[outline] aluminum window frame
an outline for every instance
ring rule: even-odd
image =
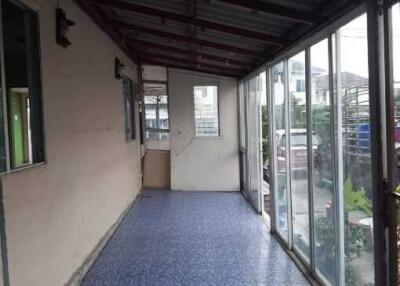
[[[125,127],[124,132],[125,136],[125,140],[127,143],[132,142],[136,140],[136,121],[135,98],[135,85],[133,80],[128,76],[124,75],[122,79],[123,87],[123,99],[124,121],[124,125]],[[131,105],[129,115],[127,111],[126,105],[128,99]],[[129,133],[128,132],[128,123],[130,120]],[[128,90],[126,90],[125,84],[129,85],[128,86]]]
[[[166,81],[160,80],[142,80],[143,90],[142,104],[143,106],[143,124],[142,122],[143,127],[142,127],[144,132],[143,136],[144,142],[149,141],[166,141],[164,140],[154,140],[146,138],[146,131],[148,131],[158,133],[168,133],[170,137],[170,129],[171,131],[170,124],[170,109],[169,90],[168,77]],[[169,127],[168,129],[156,128],[150,128],[146,126],[146,108],[145,99],[146,95],[144,93],[144,86],[147,84],[156,84],[165,85],[166,91],[167,100],[168,100],[167,104],[168,112],[168,123]],[[159,103],[157,100],[156,109],[156,117],[157,125],[158,127],[159,113]],[[169,74],[167,70],[167,77],[168,75]]]
[[[220,83],[213,83],[207,84],[209,83],[206,83],[202,84],[195,84],[191,86],[192,90],[193,113],[192,119],[193,117],[193,138],[202,140],[204,139],[206,140],[211,139],[221,139],[223,138],[222,133],[220,113]],[[196,134],[196,127],[195,102],[194,97],[195,99],[194,88],[197,87],[209,87],[209,86],[213,87],[217,87],[217,94],[216,92],[217,98],[217,110],[218,130],[218,135],[216,136],[200,136]]]
[[[354,19],[366,13],[368,24],[370,21],[370,16],[366,3],[363,3],[342,17],[300,43],[284,52],[273,60],[265,64],[266,69],[267,68],[269,91],[267,100],[271,103],[269,107],[270,112],[269,116],[272,128],[269,128],[271,141],[270,146],[272,152],[270,152],[273,159],[271,180],[272,190],[275,190],[276,157],[274,153],[275,148],[274,125],[274,102],[272,93],[271,72],[273,66],[283,61],[287,61],[291,57],[304,50],[308,56],[306,56],[306,69],[310,69],[309,54],[311,46],[325,39],[328,39],[330,78],[329,95],[331,102],[331,113],[332,139],[337,149],[340,138],[337,137],[336,126],[339,114],[337,109],[339,104],[335,99],[334,93],[335,89],[333,85],[334,79],[333,70],[334,60],[337,61],[338,57],[333,58],[334,54],[339,44],[335,41],[335,47],[333,47],[332,36],[337,34],[337,32],[340,28]],[[335,226],[337,235],[336,240],[337,252],[336,257],[340,260],[336,272],[336,280],[340,285],[344,285],[345,272],[344,253],[344,231],[343,226],[344,222],[343,203],[343,199],[334,195],[335,211]],[[310,258],[311,268],[307,268],[320,283],[327,284],[324,278],[317,273],[315,265],[315,258],[314,247],[310,247],[312,253]],[[289,252],[294,250],[291,243],[286,243],[281,236],[276,230],[276,216],[271,221],[271,230],[286,247]],[[338,168],[340,168],[340,161],[336,148],[333,160],[335,165],[334,176],[334,187],[337,191],[338,185]],[[310,78],[309,70],[306,74],[306,83],[307,97],[310,96]],[[310,246],[315,245],[314,230],[313,222],[310,226],[311,237]],[[274,196],[275,192],[271,191],[273,204],[272,209],[275,216],[275,200]],[[313,210],[312,194],[309,198],[309,209]],[[375,264],[380,263],[379,257],[374,256]],[[374,205],[374,218],[378,216],[377,211]],[[375,282],[378,278],[380,273],[375,273]],[[309,194],[312,193],[312,187],[309,183]],[[286,76],[288,72],[286,68],[285,72]],[[306,105],[310,108],[310,102]],[[370,121],[373,118],[371,113]],[[309,179],[312,180],[312,173]],[[377,191],[374,184],[374,191]],[[304,265],[304,260],[300,262]],[[287,97],[287,91],[284,96]],[[308,117],[312,115],[309,112]],[[368,31],[370,26],[367,25]],[[309,164],[313,164],[309,160]],[[375,143],[371,142],[371,145]],[[311,158],[309,153],[309,159]]]
[[[0,172],[0,177],[20,172],[45,165],[47,165],[46,131],[45,124],[45,109],[43,97],[44,94],[43,89],[42,49],[41,26],[41,17],[40,8],[26,3],[20,0],[7,0],[8,2],[13,4],[23,10],[27,10],[34,16],[37,23],[36,31],[37,35],[37,54],[38,58],[36,59],[39,72],[39,78],[37,82],[40,88],[39,92],[38,105],[40,109],[39,111],[41,118],[40,126],[41,130],[40,139],[43,151],[43,159],[39,161],[35,162],[34,157],[32,163],[26,164],[20,167],[12,168],[11,163],[11,154],[9,122],[8,116],[9,108],[8,98],[6,86],[7,80],[5,69],[4,35],[3,16],[3,0],[0,0],[0,57],[0,78],[2,90],[0,96],[2,96],[3,110],[4,115],[3,117],[5,140],[6,169],[4,172]]]
[[[387,148],[385,154],[387,163],[383,166],[388,168],[386,173],[387,183],[386,197],[387,195],[388,218],[387,233],[386,233],[388,241],[388,255],[386,271],[388,271],[388,280],[391,285],[399,285],[399,258],[397,240],[397,227],[399,223],[396,218],[397,206],[397,200],[400,200],[399,195],[394,192],[396,187],[395,176],[396,165],[395,160],[391,160],[388,158],[395,158],[394,129],[395,116],[394,111],[394,73],[393,54],[394,50],[393,41],[393,33],[392,10],[394,6],[400,3],[399,0],[385,2],[383,13],[384,38],[385,70],[385,90],[386,134],[386,144]]]

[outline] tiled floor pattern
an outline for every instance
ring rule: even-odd
[[[269,232],[261,217],[257,215],[239,193],[225,192],[177,192],[162,190],[145,190],[137,200],[83,280],[82,286],[116,286],[147,285],[151,286],[230,285],[265,285],[282,286],[293,285],[300,286],[309,284],[300,271]]]

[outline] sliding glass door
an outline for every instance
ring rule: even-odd
[[[306,87],[305,52],[303,51],[298,54],[288,59],[288,89],[289,111],[289,131],[290,151],[289,156],[290,182],[292,206],[293,244],[294,247],[307,262],[310,258],[309,200],[308,173],[308,136],[309,132],[307,124],[306,95]],[[319,138],[314,134],[314,145],[319,143]]]
[[[287,102],[285,95],[286,78],[285,73],[285,66],[284,62],[281,62],[272,67],[271,74],[271,91],[273,115],[273,122],[272,126],[275,137],[273,147],[274,145],[273,155],[274,165],[274,198],[275,220],[275,228],[278,233],[287,244],[289,241],[289,221],[289,214],[290,208],[289,204],[290,200],[288,189],[288,184],[289,180],[288,173],[288,169],[289,163],[287,159],[288,142],[286,134],[287,128],[286,124],[287,120],[286,106]]]
[[[335,203],[334,166],[333,147],[334,149],[333,136],[333,127],[332,123],[333,117],[332,104],[329,81],[331,75],[329,65],[329,52],[328,39],[326,38],[310,47],[310,97],[311,101],[310,112],[310,125],[314,139],[310,172],[312,179],[310,185],[312,192],[312,200],[313,210],[312,217],[314,226],[313,231],[314,237],[315,271],[325,282],[335,285],[337,281],[336,277],[337,267],[337,245],[336,234],[338,229],[335,223],[336,211]]]
[[[350,285],[371,285],[374,281],[374,256],[372,191],[370,120],[370,104],[368,59],[367,16],[363,14],[337,30],[335,39],[336,47],[336,71],[337,123],[337,130],[338,137],[336,149],[338,162],[338,192],[340,195],[339,216],[344,238],[344,258],[345,284]]]
[[[262,139],[262,121],[261,123],[262,105],[266,103],[266,96],[265,92],[266,88],[265,78],[265,71],[239,83],[239,112],[240,134],[241,188],[247,198],[257,212],[261,212],[262,208],[262,204],[261,200],[263,193],[263,185],[262,182],[263,174]]]
[[[245,99],[247,101],[246,106],[246,110],[247,148],[247,187],[246,189],[249,200],[253,206],[258,212],[262,209],[260,208],[261,182],[261,160],[260,156],[261,152],[260,119],[260,102],[259,81],[259,77],[255,76],[248,81],[248,93]]]

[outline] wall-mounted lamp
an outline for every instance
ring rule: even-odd
[[[115,77],[116,79],[120,79],[122,78],[125,66],[121,61],[120,59],[116,57],[114,63],[115,73]]]
[[[72,44],[71,43],[68,39],[67,34],[69,30],[69,27],[74,26],[75,22],[67,18],[65,13],[62,9],[58,8],[56,10],[56,42],[60,45],[65,48]]]

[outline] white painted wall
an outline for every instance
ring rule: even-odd
[[[235,79],[175,69],[169,69],[169,86],[171,137],[170,141],[171,147],[171,189],[176,190],[219,191],[239,191],[240,187],[239,178],[238,122],[237,113],[237,83]],[[193,85],[218,85],[219,99],[220,138],[194,138],[194,106]]]
[[[125,142],[123,108],[122,83],[114,78],[114,57],[118,55],[127,67],[127,73],[136,81],[136,67],[92,21],[70,1],[44,0],[24,0],[24,3],[39,11],[40,17],[43,95],[47,164],[2,177],[4,197],[9,271],[12,286],[53,286],[64,285],[123,211],[134,199],[141,188],[140,173],[139,144],[138,140],[129,143]],[[55,44],[55,9],[58,1],[68,17],[77,23],[71,29],[69,35],[72,45],[66,49]]]

